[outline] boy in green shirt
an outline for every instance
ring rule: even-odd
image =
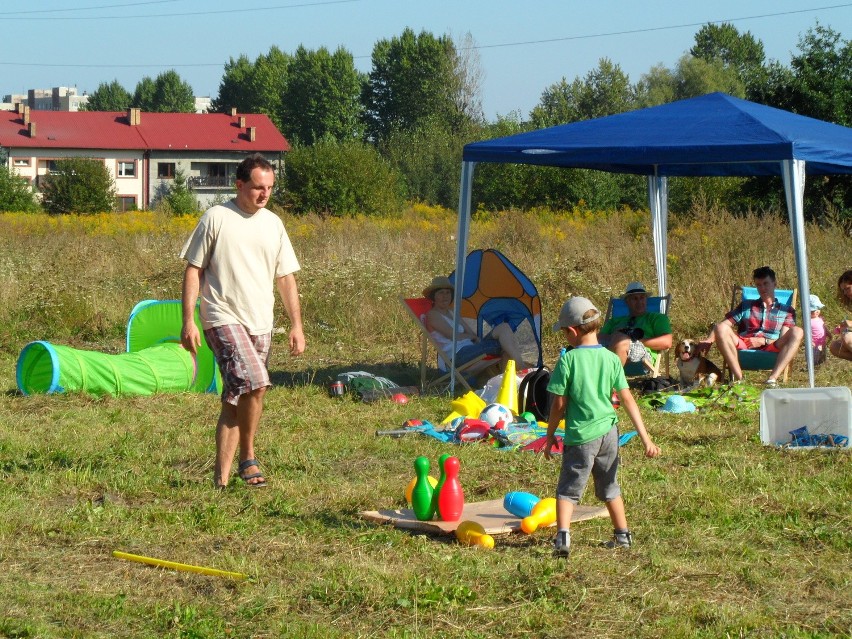
[[[633,424],[645,448],[645,456],[652,458],[660,455],[660,450],[652,441],[646,430],[637,405],[628,387],[620,358],[599,344],[596,336],[602,322],[601,314],[587,298],[572,297],[563,306],[554,330],[561,331],[572,348],[561,357],[551,376],[548,391],[554,395],[548,422],[547,438],[544,449],[546,458],[550,459],[559,420],[565,419],[565,430],[562,466],[557,488],[557,532],[554,544],[554,556],[568,556],[570,552],[570,524],[574,506],[579,502],[591,474],[594,479],[596,496],[606,503],[614,528],[614,538],[606,544],[609,548],[631,547],[632,537],[627,525],[624,505],[616,475],[619,461],[618,446],[617,416],[610,399],[614,390]]]

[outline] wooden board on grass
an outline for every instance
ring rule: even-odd
[[[457,521],[449,522],[437,520],[427,521],[417,520],[412,509],[381,510],[360,512],[360,517],[379,523],[391,524],[398,528],[441,534],[452,534],[462,521],[475,521],[482,525],[486,532],[491,535],[506,534],[520,530],[521,520],[505,510],[502,499],[465,503],[461,518]],[[572,522],[608,516],[607,508],[577,505],[574,510]]]

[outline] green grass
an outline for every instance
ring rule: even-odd
[[[0,524],[0,637],[566,637],[842,637],[852,635],[852,539],[850,451],[782,451],[760,445],[756,407],[718,408],[699,414],[642,413],[664,456],[647,461],[635,440],[624,447],[620,477],[636,547],[613,553],[596,545],[611,534],[609,520],[595,519],[575,525],[571,560],[559,563],[550,558],[550,531],[499,537],[493,552],[459,546],[452,538],[430,537],[366,522],[357,515],[362,510],[401,507],[416,456],[452,452],[460,456],[467,500],[499,498],[511,489],[553,494],[559,462],[477,445],[450,448],[426,437],[376,438],[373,433],[415,417],[439,421],[450,409],[448,397],[417,398],[404,405],[331,399],[325,385],[340,370],[372,370],[406,385],[417,377],[415,333],[395,297],[419,291],[435,271],[451,269],[453,220],[426,212],[393,221],[289,220],[305,271],[300,275],[309,349],[298,361],[287,357],[283,335],[276,335],[271,366],[275,386],[268,394],[256,447],[271,487],[253,491],[236,482],[222,494],[211,489],[216,396],[187,394],[137,398],[92,398],[80,395],[24,397],[15,393],[14,362],[25,341],[42,338],[107,352],[121,351],[123,326],[133,302],[149,297],[175,297],[179,294],[181,234],[162,231],[110,237],[68,231],[41,238],[0,226],[0,390]],[[517,243],[500,235],[493,219],[474,224],[475,246],[499,245],[540,285],[548,324],[568,292],[585,292],[597,299],[635,276],[651,282],[647,236],[611,245],[618,259],[599,259],[590,239],[606,231],[608,237],[631,237],[633,217],[627,214],[589,223],[549,220],[570,239],[535,239],[528,225]],[[670,241],[675,333],[692,334],[718,315],[719,299],[700,310],[688,300],[720,295],[724,281],[759,263],[770,262],[790,281],[789,231],[768,222],[779,239],[765,241],[759,255],[743,259],[702,248],[709,265],[686,265],[689,243],[675,230]],[[810,229],[812,285],[825,301],[852,245],[830,229]],[[248,574],[240,582],[115,560],[114,550]],[[850,385],[850,365],[831,358],[816,371],[818,385]],[[710,215],[679,227],[720,230]],[[790,385],[808,383],[799,357]],[[551,362],[559,345],[548,333],[544,348]],[[757,223],[730,221],[732,234]],[[726,237],[706,240],[725,247]]]

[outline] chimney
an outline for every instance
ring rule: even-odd
[[[19,115],[23,113],[25,105],[21,102],[16,102],[15,105],[15,112]]]
[[[29,122],[28,125],[28,129],[29,137],[31,138],[35,138],[36,136],[36,123],[34,122]]]
[[[128,109],[127,118],[128,124],[131,126],[138,126],[141,121],[141,109],[132,107]]]
[[[252,126],[253,127],[248,127],[247,131],[248,133],[249,141],[254,142],[256,139],[256,127]]]
[[[246,117],[244,116],[239,116],[239,127],[241,128],[245,128],[246,126]]]
[[[232,107],[230,111],[231,116],[234,117],[237,115],[237,109],[236,107]]]
[[[23,121],[24,125],[25,125],[29,124],[30,120],[30,107],[28,106],[24,106],[23,111]]]

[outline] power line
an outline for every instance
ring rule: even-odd
[[[542,44],[548,43],[644,33],[700,26],[711,24],[731,23],[741,21],[752,20],[835,9],[852,7],[852,2],[812,8],[770,13],[732,18],[620,31],[570,36],[555,38],[471,46],[470,49],[485,49]],[[8,62],[0,61],[0,66],[45,67],[68,68],[179,68],[222,67],[225,63],[141,64],[73,64]],[[325,0],[323,1],[270,7],[266,9],[285,9],[299,7],[358,2],[362,0]],[[204,13],[226,13],[243,12],[244,8],[234,10],[208,11]],[[370,55],[353,56],[354,59],[363,59],[371,57]],[[170,14],[170,17],[186,15],[198,15],[194,14]],[[0,20],[5,19],[0,15]]]
[[[595,38],[651,32],[701,26],[708,24],[718,24],[774,17],[850,7],[852,3],[845,3],[836,5],[771,13],[735,18],[723,19],[647,28],[600,33],[571,36],[556,38],[473,46],[471,49],[482,49],[519,46]]]
[[[222,14],[245,13],[245,8],[213,10],[204,9],[200,11],[158,14],[123,15],[101,16],[62,16],[40,17],[11,17],[7,14],[0,15],[0,21],[9,20],[23,21],[74,20],[78,21],[91,20],[135,19],[158,18],[198,17],[199,13],[206,15]],[[324,1],[306,2],[283,5],[263,7],[263,11],[280,10],[297,8],[358,2],[362,0],[326,0]]]
[[[134,6],[182,2],[186,0],[150,0],[142,2],[137,2],[118,4],[83,7],[75,7],[71,8],[30,10],[22,11],[4,11],[5,16],[26,14],[51,13],[77,11],[96,10],[110,8],[120,8]]]

